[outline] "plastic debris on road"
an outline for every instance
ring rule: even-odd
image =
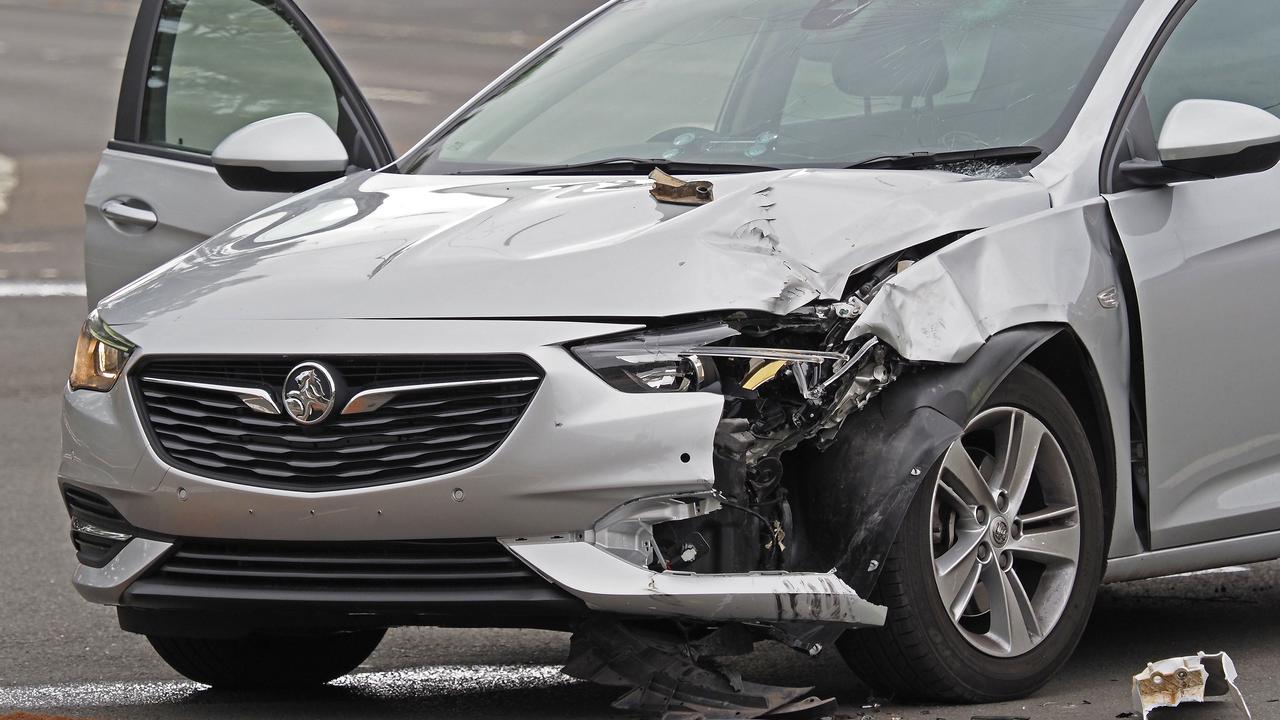
[[[1140,717],[1147,720],[1152,710],[1163,707],[1176,707],[1185,703],[1232,702],[1239,711],[1240,717],[1251,720],[1252,716],[1240,691],[1235,683],[1237,676],[1235,665],[1226,653],[1209,654],[1201,652],[1194,656],[1172,658],[1150,663],[1144,671],[1133,677],[1133,699]]]

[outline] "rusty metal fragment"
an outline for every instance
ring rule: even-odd
[[[1133,698],[1140,717],[1146,720],[1154,709],[1164,707],[1176,707],[1184,703],[1197,703],[1231,701],[1239,712],[1239,716],[1248,720],[1252,717],[1243,697],[1235,682],[1237,675],[1233,661],[1226,653],[1208,654],[1201,652],[1194,656],[1172,658],[1150,663],[1144,671],[1133,678]]]
[[[685,181],[674,177],[661,170],[655,168],[649,177],[655,182],[650,194],[660,202],[683,205],[699,206],[709,203],[714,199],[713,184],[708,181]]]

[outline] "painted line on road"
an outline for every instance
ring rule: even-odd
[[[0,155],[0,215],[2,215],[8,210],[8,197],[18,185],[17,164],[13,159],[4,155]]]
[[[70,297],[85,297],[87,293],[85,283],[48,281],[0,280],[0,298],[47,298]]]
[[[48,252],[54,249],[53,243],[40,241],[32,241],[30,242],[4,243],[0,243],[0,254],[30,254]]]
[[[330,685],[351,689],[370,697],[440,697],[508,690],[526,690],[573,684],[579,682],[562,674],[558,665],[478,665],[474,666],[440,666],[349,675],[335,681]],[[128,683],[96,683],[0,688],[0,707],[22,710],[121,707],[180,703],[207,690],[208,686],[182,681]]]

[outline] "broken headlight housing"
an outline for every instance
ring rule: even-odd
[[[72,390],[90,390],[107,393],[115,386],[131,354],[136,346],[109,327],[94,310],[84,323],[77,344],[69,384]]]
[[[738,335],[737,331],[721,323],[707,323],[677,328],[647,331],[589,342],[570,348],[577,358],[614,388],[630,393],[712,391],[718,390],[719,380],[716,364],[708,358],[700,357],[696,349]]]

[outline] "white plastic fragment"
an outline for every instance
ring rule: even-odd
[[[1184,703],[1231,701],[1246,720],[1251,720],[1252,716],[1236,683],[1237,674],[1233,661],[1226,653],[1208,654],[1201,652],[1194,656],[1167,659],[1150,663],[1144,671],[1133,678],[1133,695],[1135,706],[1143,720],[1147,720],[1152,710],[1162,707],[1175,707]]]

